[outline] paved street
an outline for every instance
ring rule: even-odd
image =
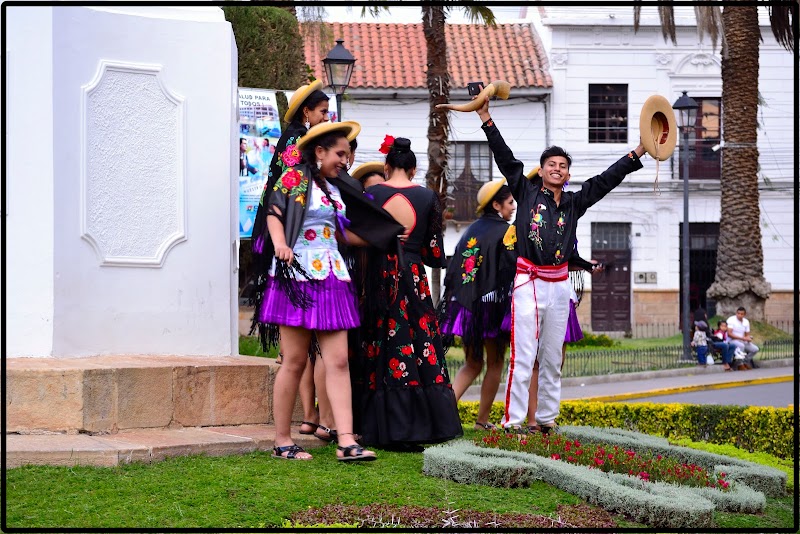
[[[665,403],[710,404],[786,407],[794,402],[794,382],[781,382],[775,383],[698,391],[633,399],[626,401],[632,403],[642,402]]]

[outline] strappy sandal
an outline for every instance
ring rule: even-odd
[[[328,443],[334,442],[334,441],[338,442],[338,435],[336,429],[331,429],[322,425],[317,425],[317,429],[311,433],[317,438]],[[316,430],[321,430],[329,435],[324,436],[317,434]]]
[[[286,445],[281,447],[277,446],[273,447],[273,452],[272,457],[275,458],[287,460],[296,460],[303,461],[312,459],[312,457],[306,458],[301,458],[297,457],[298,453],[308,453],[301,447],[296,444]],[[285,456],[282,454],[287,453]]]
[[[305,435],[310,435],[315,434],[315,432],[319,426],[318,424],[312,422],[306,421],[302,421],[300,426],[301,426],[299,433]],[[307,425],[313,428],[311,431],[305,431],[301,429],[303,425]]]
[[[476,422],[474,426],[474,429],[479,430],[483,430],[487,431],[496,430],[497,426],[489,422],[485,423]]]
[[[527,431],[532,434],[538,432],[542,432],[542,427],[537,424],[533,424],[535,425],[531,425],[527,426]]]
[[[365,454],[366,450],[360,445],[356,443],[345,447],[339,446],[336,448],[344,454],[340,458],[337,454],[337,460],[344,462],[348,461],[352,462],[357,461],[373,461],[377,459],[376,454]]]

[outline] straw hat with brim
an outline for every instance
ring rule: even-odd
[[[535,168],[526,175],[526,178],[530,180],[537,176],[540,169],[540,166],[536,166]]]
[[[652,95],[645,102],[642,108],[639,122],[641,140],[646,152],[656,160],[663,161],[667,159],[673,154],[677,139],[677,127],[674,112],[669,102],[661,95]]]
[[[291,99],[288,104],[288,108],[283,119],[288,123],[290,123],[297,112],[305,101],[314,91],[322,89],[323,85],[321,80],[315,80],[314,82],[300,87],[294,92]]]
[[[364,163],[355,168],[350,174],[353,178],[360,181],[363,176],[373,173],[380,173],[382,176],[384,173],[384,162],[377,161],[373,161]]]
[[[352,121],[346,122],[324,122],[311,127],[305,135],[303,135],[297,143],[297,148],[302,151],[311,141],[319,137],[335,131],[342,131],[347,137],[354,130],[356,126],[360,129],[360,125]]]
[[[354,121],[342,121],[342,124],[351,124],[353,127],[352,131],[347,135],[348,141],[353,141],[357,137],[361,130],[360,124]]]
[[[480,212],[494,197],[498,192],[502,186],[506,184],[506,178],[498,178],[484,184],[479,190],[477,194],[477,207],[476,212]]]

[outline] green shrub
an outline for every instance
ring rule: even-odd
[[[590,332],[584,331],[584,336],[581,340],[567,344],[568,349],[575,348],[595,346],[610,347],[622,344],[618,341],[616,341],[604,334],[594,334]]]
[[[688,438],[693,440],[732,445],[750,452],[764,452],[780,458],[792,458],[794,447],[794,428],[793,410],[788,408],[640,403],[631,404],[578,401],[566,401],[561,403],[561,413],[556,422],[560,425],[579,425],[622,428],[673,439]],[[459,401],[459,413],[463,424],[474,425],[478,409],[478,401]],[[496,422],[501,420],[504,409],[503,402],[494,402],[490,412],[489,421]]]
[[[275,7],[243,5],[241,6],[223,6],[225,18],[231,23],[238,50],[238,86],[243,87],[274,89],[294,89],[307,82],[307,66],[305,62],[303,40],[300,33],[297,19],[286,9]]]

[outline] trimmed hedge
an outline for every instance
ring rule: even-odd
[[[677,439],[685,438],[719,444],[728,444],[752,452],[764,452],[780,458],[793,458],[795,435],[793,410],[786,408],[677,404],[633,403],[615,403],[580,401],[563,401],[561,405],[561,413],[556,422],[560,425],[611,427],[620,428]],[[478,409],[478,401],[460,401],[458,406],[462,424],[474,425]],[[488,420],[496,422],[501,420],[503,413],[503,403],[494,402]]]
[[[526,453],[478,447],[464,439],[443,445],[427,448],[424,452],[423,470],[425,474],[459,482],[504,487],[528,486],[533,480],[540,480],[613,512],[623,513],[635,520],[652,526],[672,528],[693,528],[713,526],[714,503],[689,488],[684,488],[670,484],[652,482],[644,483],[632,476],[606,472]]]

